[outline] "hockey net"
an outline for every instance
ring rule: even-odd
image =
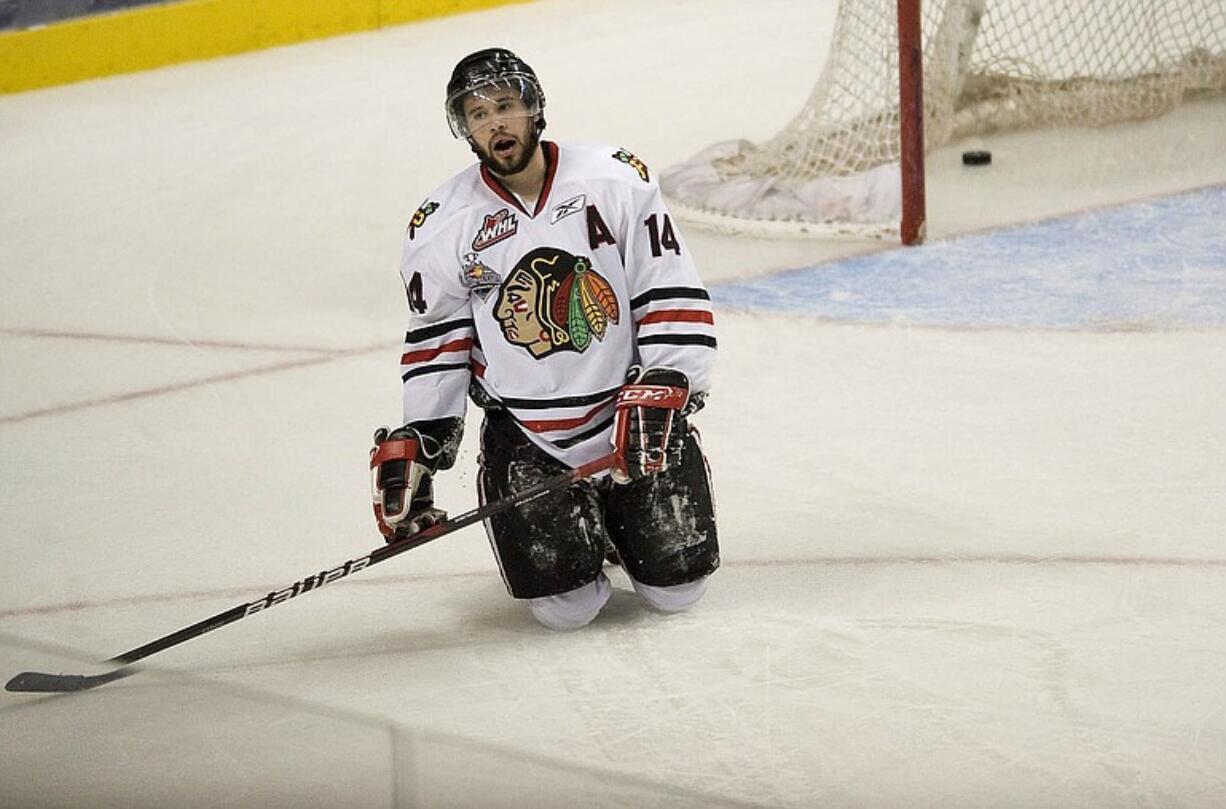
[[[1226,89],[1226,3],[1222,0],[926,0],[918,14],[922,69],[923,126],[921,148],[928,151],[969,136],[1029,127],[1090,126],[1157,117],[1176,107],[1189,93]],[[840,0],[827,62],[803,110],[773,138],[759,145],[742,140],[720,142],[662,173],[661,184],[678,213],[702,225],[762,235],[847,234],[887,238],[897,236],[904,200],[899,164],[903,138],[899,106],[908,102],[899,82],[899,5],[920,0]]]

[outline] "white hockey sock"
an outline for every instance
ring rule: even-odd
[[[558,595],[527,599],[527,604],[534,618],[543,625],[554,630],[563,631],[581,628],[593,620],[610,597],[612,588],[608,579],[602,571],[593,582],[570,591]]]
[[[641,583],[631,578],[634,589],[653,609],[666,613],[674,613],[684,611],[693,606],[704,595],[709,577],[704,577],[695,581],[671,586],[654,586]]]

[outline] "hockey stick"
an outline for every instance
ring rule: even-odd
[[[54,674],[38,672],[23,672],[10,679],[4,688],[11,692],[58,693],[86,690],[129,676],[137,671],[132,664],[151,655],[281,603],[362,570],[472,524],[555,491],[610,468],[614,462],[614,454],[609,454],[496,501],[478,507],[405,538],[397,540],[376,549],[365,555],[297,581],[282,589],[271,592],[260,598],[237,606],[105,661],[120,667],[109,672],[96,675]]]

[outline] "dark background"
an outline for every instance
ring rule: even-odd
[[[23,29],[72,18],[108,12],[133,7],[167,2],[167,0],[0,0],[0,30]]]

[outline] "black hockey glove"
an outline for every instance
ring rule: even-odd
[[[689,400],[689,380],[683,372],[665,368],[638,369],[633,367],[627,382],[618,393],[614,426],[614,445],[617,458],[611,474],[616,482],[624,483],[663,471],[680,464],[682,444],[686,426],[682,413]]]
[[[376,430],[370,456],[373,506],[379,530],[388,542],[409,536],[446,519],[446,513],[434,507],[432,478],[443,453],[443,444],[410,425],[389,432],[386,427]]]

